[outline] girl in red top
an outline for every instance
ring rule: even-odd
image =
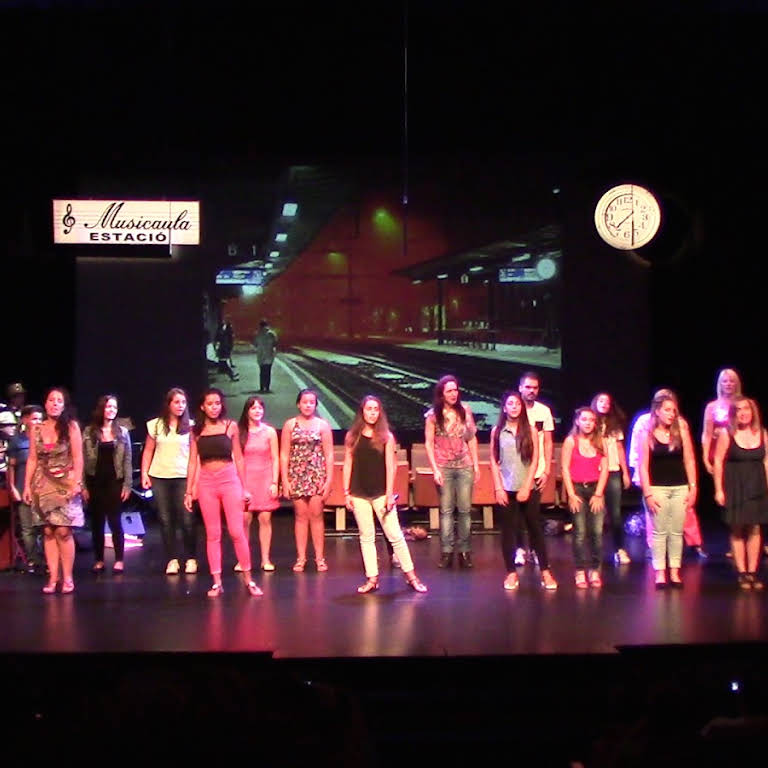
[[[575,581],[577,589],[587,588],[586,568],[590,566],[588,577],[590,586],[601,588],[600,566],[602,557],[602,534],[605,505],[603,495],[608,476],[608,463],[602,448],[602,441],[596,429],[596,414],[590,407],[581,407],[576,410],[572,430],[564,441],[561,454],[563,481],[567,494],[569,507],[574,517],[574,532],[573,545],[576,568]],[[589,536],[590,554],[588,562],[586,547],[587,536]]]

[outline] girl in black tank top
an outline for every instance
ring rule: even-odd
[[[395,472],[395,444],[381,402],[375,396],[367,396],[360,404],[353,424],[345,437],[345,455],[343,473],[345,504],[354,514],[358,525],[362,555],[367,579],[357,590],[361,594],[377,591],[379,587],[375,534],[374,513],[378,518],[382,529],[399,561],[408,584],[417,592],[426,592],[427,588],[418,578],[397,516],[396,497],[393,492]]]

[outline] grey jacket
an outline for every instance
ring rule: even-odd
[[[132,446],[128,430],[124,427],[118,426],[118,437],[116,441],[114,453],[114,461],[116,477],[122,481],[124,491],[131,489],[133,468],[132,463]],[[84,473],[86,477],[95,475],[98,455],[98,449],[100,437],[98,430],[89,425],[83,432],[83,449]]]

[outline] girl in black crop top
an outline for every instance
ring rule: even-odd
[[[379,399],[368,395],[360,404],[353,424],[345,437],[345,457],[343,471],[345,501],[347,508],[353,511],[359,528],[361,549],[367,580],[356,590],[362,594],[375,591],[379,588],[375,535],[374,512],[400,563],[407,582],[416,592],[426,592],[427,588],[418,578],[397,516],[396,499],[393,493],[395,470],[395,440],[389,429],[386,415]]]
[[[207,596],[215,598],[223,592],[221,553],[221,509],[223,508],[246,588],[253,597],[263,593],[251,578],[251,560],[249,544],[244,531],[244,507],[250,500],[250,494],[245,487],[243,455],[238,437],[238,427],[235,422],[226,419],[226,406],[223,393],[215,388],[209,388],[201,399],[192,434],[187,485],[184,501],[185,508],[191,513],[193,500],[198,499],[206,531],[208,560],[213,582]]]

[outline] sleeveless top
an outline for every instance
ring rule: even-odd
[[[650,447],[649,478],[650,486],[680,486],[687,485],[688,481],[683,459],[682,445],[672,448],[666,444],[653,440]]]
[[[244,464],[245,486],[251,494],[251,500],[248,506],[249,510],[267,511],[275,509],[279,506],[279,500],[270,495],[269,488],[273,480],[273,467],[270,437],[270,430],[265,427],[256,432],[248,432],[245,446],[243,450]]]
[[[598,453],[594,456],[584,456],[579,449],[579,442],[578,438],[574,438],[574,448],[571,456],[570,471],[572,481],[578,483],[595,483],[599,480],[600,472],[600,464],[603,458],[602,454]]]
[[[213,460],[232,461],[232,441],[227,432],[230,422],[227,422],[225,432],[209,435],[202,435],[197,438],[197,445],[199,457],[201,464]]]
[[[510,492],[515,492],[519,490],[524,482],[530,467],[530,462],[524,463],[518,449],[516,436],[505,426],[499,434],[499,468],[504,490]]]
[[[51,444],[44,444],[42,437],[42,429],[37,428],[34,435],[37,458],[37,464],[29,485],[33,499],[32,507],[36,525],[66,526],[84,526],[84,519],[81,494],[69,495],[73,469],[74,469],[70,442],[61,440]]]
[[[352,471],[350,482],[350,494],[357,497],[373,499],[386,494],[386,474],[385,451],[379,451],[374,447],[372,438],[361,435],[354,450],[353,455]]]
[[[768,497],[768,486],[763,462],[765,458],[766,452],[762,434],[758,447],[752,448],[743,448],[731,437],[724,465],[724,486],[727,508],[737,508],[749,501]]]
[[[319,429],[309,429],[301,427],[295,418],[292,428],[288,461],[288,475],[291,499],[321,495],[327,476],[327,470],[322,441],[322,435]]]
[[[455,468],[469,468],[473,466],[472,457],[469,451],[468,442],[476,436],[476,429],[473,417],[470,412],[466,410],[466,421],[463,422],[457,417],[450,427],[445,419],[442,429],[438,424],[434,414],[434,410],[430,409],[427,413],[426,419],[432,419],[435,425],[434,448],[435,461],[438,467]]]

